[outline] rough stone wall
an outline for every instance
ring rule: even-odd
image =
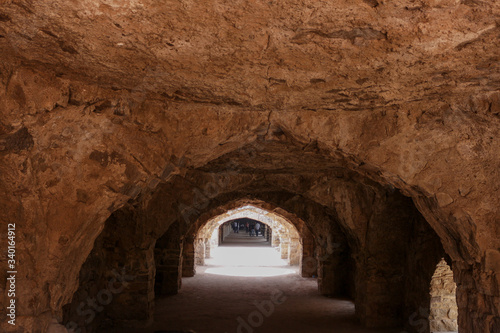
[[[454,332],[458,331],[458,324],[457,320],[458,312],[458,307],[456,301],[456,285],[453,279],[453,272],[444,259],[442,259],[437,266],[431,281],[430,290],[431,299],[430,304],[430,316],[429,314],[430,328],[430,332]]]
[[[238,173],[248,172],[233,187],[233,192],[251,194],[254,189],[245,190],[245,184],[264,170],[282,170],[286,160],[310,163],[281,176],[269,176],[267,185],[280,190],[299,185],[291,192],[334,211],[350,243],[356,245],[358,233],[364,234],[365,227],[340,216],[351,210],[356,197],[343,186],[327,195],[319,195],[321,189],[336,188],[322,185],[323,180],[316,176],[313,186],[299,186],[308,175],[290,177],[308,170],[333,178],[354,172],[383,187],[396,188],[413,199],[417,208],[440,238],[445,251],[451,258],[456,278],[460,328],[468,332],[494,332],[499,329],[499,296],[500,259],[498,239],[499,176],[498,93],[496,88],[486,92],[483,85],[459,84],[455,93],[442,100],[429,96],[411,95],[417,99],[401,105],[352,113],[332,110],[307,111],[291,107],[287,112],[271,112],[255,109],[244,113],[237,105],[184,102],[153,94],[147,96],[116,87],[112,89],[59,76],[52,72],[2,64],[0,98],[2,161],[0,165],[1,219],[19,223],[18,258],[25,268],[18,278],[19,292],[19,331],[45,330],[53,318],[59,318],[63,304],[69,303],[78,284],[78,275],[108,217],[130,200],[145,200],[159,185],[168,182],[174,174],[186,174],[188,168],[200,168],[231,152],[244,153],[240,148],[257,142],[255,156],[272,156],[276,164],[255,159],[262,167],[259,172],[252,165],[237,169]],[[168,203],[152,212],[152,216],[172,215],[174,221],[182,217],[177,208]],[[171,190],[193,204],[192,192],[184,186],[179,192],[174,186]],[[163,223],[148,217],[147,231]],[[275,150],[267,150],[276,142],[281,142],[280,154]],[[300,212],[300,204],[292,201],[288,206],[296,206]],[[218,204],[229,201],[220,196]],[[8,299],[3,292],[2,305]],[[483,52],[496,52],[491,47]]]
[[[154,295],[154,287],[155,266],[153,246],[147,235],[139,232],[141,223],[130,206],[115,213],[107,220],[105,228],[97,240],[91,253],[80,270],[79,286],[73,296],[72,302],[64,307],[64,325],[69,328],[81,329],[83,333],[88,332],[94,332],[98,328],[104,330],[118,324],[129,326],[146,323],[152,319],[152,314]]]
[[[196,258],[195,243],[195,238],[187,238],[184,240],[183,247],[182,270],[182,277],[193,277],[196,273],[195,256]]]
[[[16,59],[50,69],[66,77],[77,77],[111,87],[145,91],[161,91],[171,100],[283,110],[292,108],[339,111],[358,111],[396,108],[406,102],[433,99],[444,103],[465,93],[472,97],[479,91],[498,88],[496,58],[498,48],[492,41],[499,28],[496,23],[500,10],[496,2],[433,0],[391,2],[375,1],[333,1],[321,4],[311,0],[301,0],[286,4],[259,2],[228,3],[208,2],[187,4],[172,2],[160,4],[150,1],[114,3],[102,2],[85,2],[71,4],[55,0],[49,0],[45,3],[5,4],[2,9],[1,52],[8,64]]]
[[[183,244],[178,230],[179,224],[174,223],[163,236],[156,241],[155,248],[154,262],[155,268],[155,282],[154,287],[156,296],[161,295],[176,295],[182,284],[183,258]]]
[[[445,254],[440,239],[414,207],[409,207],[409,215],[408,222],[410,225],[410,238],[406,246],[406,253],[407,261],[405,265],[405,299],[406,308],[404,316],[405,320],[404,325],[407,332],[426,333],[430,331],[430,324],[429,319],[430,311],[431,297],[428,292],[432,277],[435,271],[437,264]]]
[[[200,238],[197,238],[195,241],[195,246],[194,244],[195,250],[195,265],[199,265],[202,266],[204,265],[205,255],[205,243],[204,239]]]

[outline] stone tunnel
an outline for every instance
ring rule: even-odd
[[[360,328],[413,333],[456,331],[463,333],[500,333],[500,6],[499,1],[440,0],[224,1],[85,0],[80,2],[9,0],[0,3],[0,108],[1,332],[10,332],[144,332],[157,321],[159,300],[182,296],[185,282],[195,278],[216,245],[211,237],[226,222],[243,217],[261,221],[272,235],[272,243],[283,259],[298,270],[297,281],[313,281],[323,303],[347,298],[353,305],[353,317]],[[311,324],[310,329],[296,332],[323,332]],[[93,299],[93,310],[82,303]]]

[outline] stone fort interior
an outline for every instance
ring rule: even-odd
[[[214,231],[224,233],[224,223],[234,218],[255,216],[267,225],[281,257],[298,266],[302,278],[316,278],[320,295],[347,298],[355,303],[355,317],[364,328],[397,328],[414,333],[432,332],[445,321],[461,333],[500,333],[500,2],[484,0],[386,0],[278,1],[106,0],[58,1],[5,0],[0,2],[0,217],[2,227],[1,316],[6,319],[9,300],[7,284],[7,224],[16,224],[16,326],[1,321],[2,332],[69,332],[68,323],[86,319],[75,314],[81,300],[109,287],[109,280],[134,276],[83,332],[96,332],[104,322],[108,327],[145,326],[154,316],[156,298],[176,294],[210,254],[210,237]],[[414,314],[428,308],[423,331],[410,324]],[[453,299],[455,308],[441,309]]]

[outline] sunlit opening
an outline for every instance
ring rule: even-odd
[[[453,333],[458,331],[458,307],[456,299],[456,292],[457,286],[453,279],[453,272],[443,257],[438,264],[431,281],[430,292],[431,298],[429,320],[431,333],[445,332],[446,333]]]
[[[211,254],[212,258],[205,260],[206,269],[205,272],[209,274],[240,277],[268,277],[285,275],[297,273],[297,269],[288,265],[287,261],[280,258],[280,253],[274,248],[268,246],[264,247],[244,246],[221,246],[213,249]]]
[[[296,273],[296,271],[291,269],[280,268],[266,267],[216,267],[212,268],[208,268],[204,273],[219,275],[241,277],[267,277],[287,275]]]
[[[198,232],[195,242],[195,264],[202,269],[205,273],[229,276],[246,277],[267,277],[291,274],[298,274],[302,255],[302,246],[297,229],[285,218],[273,212],[267,211],[251,205],[246,205],[227,212],[209,220]]]

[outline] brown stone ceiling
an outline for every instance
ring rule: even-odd
[[[418,100],[446,100],[463,94],[496,90],[500,88],[500,47],[499,43],[500,1],[446,0],[412,0],[394,1],[372,0],[317,1],[309,0],[279,1],[173,1],[129,0],[71,1],[51,0],[43,1],[3,0],[0,9],[0,51],[3,60],[50,68],[64,77],[95,82],[119,89],[161,93],[165,98],[206,103],[238,105],[249,109],[266,109],[361,110],[393,107],[406,102]]]
[[[258,141],[252,144],[244,146],[232,152],[226,154],[208,163],[198,170],[209,172],[218,172],[260,174],[303,174],[327,172],[335,172],[342,174],[347,173],[346,165],[339,160],[332,159],[328,159],[325,155],[321,155],[319,150],[315,141],[304,145],[293,145],[287,142],[274,141],[262,142]]]

